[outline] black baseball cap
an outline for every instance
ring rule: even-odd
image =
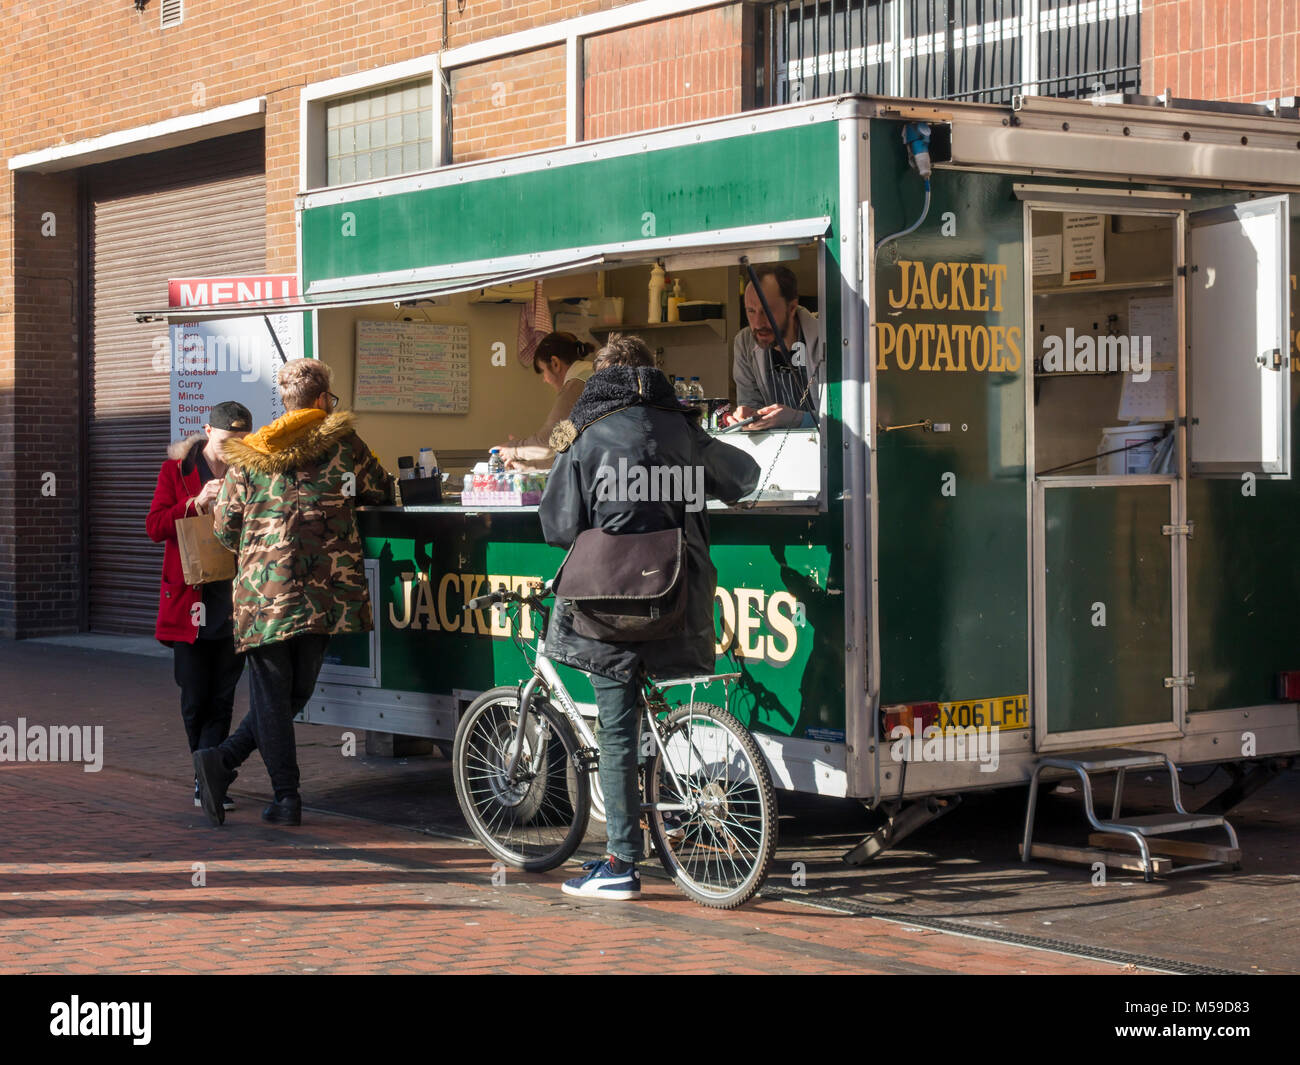
[[[251,413],[245,406],[235,401],[225,401],[214,406],[211,410],[207,423],[213,428],[231,431],[251,431],[253,427]]]

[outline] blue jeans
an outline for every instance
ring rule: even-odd
[[[637,770],[642,687],[639,679],[625,683],[594,675],[589,678],[594,688],[599,715],[599,779],[604,798],[608,853],[623,861],[636,862],[642,857],[643,835],[640,825],[641,794],[638,787]]]

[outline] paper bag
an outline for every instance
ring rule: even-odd
[[[188,585],[195,586],[213,582],[232,579],[236,573],[236,556],[220,543],[213,534],[213,515],[209,513],[177,520],[175,526],[184,580]]]

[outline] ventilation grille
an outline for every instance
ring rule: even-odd
[[[183,21],[183,0],[162,0],[160,11],[162,29],[178,25]]]

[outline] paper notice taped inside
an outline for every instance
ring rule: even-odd
[[[1063,214],[1063,283],[1067,285],[1099,283],[1105,280],[1104,215],[1088,214]]]

